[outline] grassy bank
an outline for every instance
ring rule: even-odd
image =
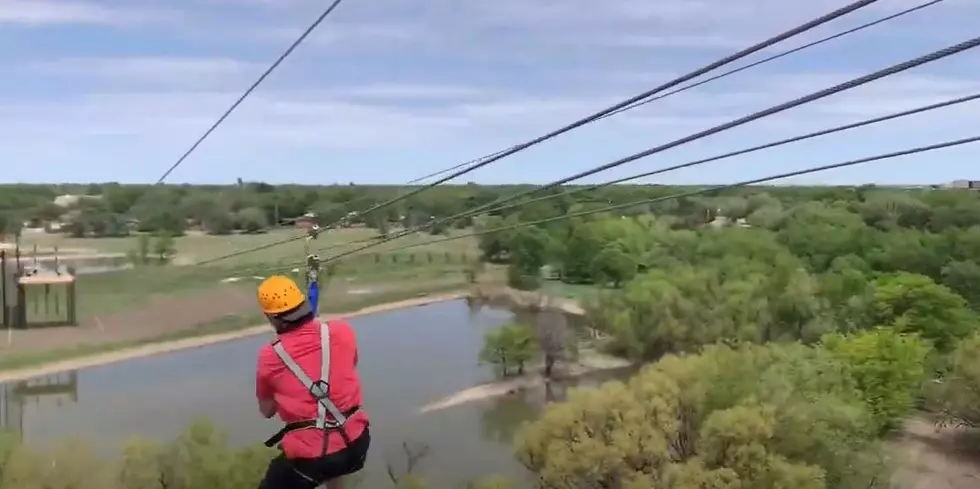
[[[265,266],[271,264],[302,261],[306,253],[304,240],[286,241],[303,235],[300,231],[293,229],[274,229],[261,234],[236,234],[220,236],[192,233],[174,239],[175,259],[177,263],[188,264],[264,246],[268,247],[255,252],[228,258],[220,263],[224,266]],[[74,238],[61,234],[36,233],[24,233],[21,240],[22,251],[28,257],[36,246],[40,254],[51,254],[56,247],[60,255],[104,253],[127,253],[139,247],[137,235],[117,238]],[[328,255],[362,246],[363,242],[379,237],[377,230],[360,228],[330,230],[321,234],[312,247],[322,254]],[[427,252],[477,255],[476,241],[472,239],[459,239],[416,248],[415,253],[420,254]],[[372,250],[383,254],[399,246],[431,241],[435,238],[421,233],[404,237],[394,242],[378,246]],[[452,233],[462,233],[466,230],[453,230]],[[275,246],[268,246],[275,243],[282,243]]]
[[[80,320],[88,318],[126,312],[146,305],[155,300],[181,298],[205,293],[220,287],[252,287],[258,284],[256,276],[261,277],[276,273],[292,274],[300,282],[302,277],[272,263],[262,267],[252,267],[172,266],[158,267],[152,266],[97,274],[81,275],[77,277],[78,312]],[[463,261],[426,263],[421,255],[409,262],[409,258],[400,255],[401,261],[391,263],[392,256],[379,255],[383,260],[375,264],[373,256],[341,263],[329,283],[334,286],[364,284],[365,288],[371,285],[402,281],[408,279],[437,279],[456,274],[461,274],[466,265]],[[242,279],[238,282],[225,282],[229,280]]]
[[[98,343],[31,353],[6,355],[0,359],[0,372],[4,372],[41,366],[52,363],[84,358],[149,345],[233,332],[261,325],[264,320],[256,309],[239,315],[229,315],[181,331],[150,337],[138,341]],[[329,315],[352,313],[372,307],[431,296],[463,291],[467,288],[462,282],[456,283],[428,284],[413,288],[406,288],[352,298],[346,301],[325,304],[321,306],[321,313]]]

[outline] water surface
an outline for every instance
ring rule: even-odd
[[[461,300],[352,319],[360,346],[360,370],[364,386],[365,406],[371,416],[373,445],[364,477],[367,488],[387,479],[386,463],[404,468],[403,442],[415,449],[426,446],[429,454],[422,460],[418,470],[439,488],[489,473],[523,474],[511,456],[510,441],[520,423],[534,417],[547,397],[543,388],[421,415],[417,414],[422,406],[463,389],[492,380],[492,371],[476,363],[484,332],[513,319],[511,311],[485,308],[473,312]],[[74,373],[0,387],[0,425],[21,431],[28,444],[46,446],[69,435],[88,438],[106,457],[116,454],[128,436],[135,434],[159,440],[174,439],[194,418],[207,417],[228,433],[233,444],[260,442],[280,428],[277,421],[261,419],[254,398],[254,374],[256,351],[272,334],[83,370]],[[563,386],[558,386],[547,394],[560,396]]]

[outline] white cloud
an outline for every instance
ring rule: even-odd
[[[380,140],[433,145],[451,135],[466,136],[487,132],[536,134],[587,115],[624,98],[610,93],[581,97],[537,97],[461,86],[376,84],[359,87],[336,87],[320,90],[255,93],[220,131],[231,140],[244,140],[251,144],[295,144],[320,147],[370,147]],[[0,103],[0,111],[6,115],[2,138],[12,141],[25,138],[51,139],[126,136],[156,141],[161,138],[190,139],[205,129],[240,93],[230,92],[183,92],[93,93],[68,100],[54,100],[44,103]],[[684,95],[661,100],[614,118],[618,123],[642,127],[706,128],[851,78],[846,72],[808,77],[794,74],[748,79],[732,90]],[[810,107],[790,110],[780,121],[801,126],[849,121],[883,114],[958,96],[980,86],[968,80],[941,77],[908,75],[897,77],[849,93],[833,96]],[[412,105],[405,102],[439,100],[439,105]]]
[[[77,57],[34,63],[28,67],[28,71],[72,77],[93,77],[109,82],[137,82],[142,84],[161,85],[199,86],[203,83],[209,83],[233,80],[242,85],[241,80],[257,77],[266,66],[229,58],[194,58],[141,56],[139,57]]]
[[[430,100],[434,101],[473,98],[487,95],[487,91],[473,87],[456,85],[378,83],[346,88],[338,88],[332,91],[337,94],[354,98],[401,101],[412,100]]]
[[[816,0],[812,2],[703,0],[609,0],[601,3],[582,0],[429,0],[425,2],[345,2],[295,54],[227,120],[208,143],[215,152],[234,146],[274,151],[340,149],[372,150],[390,145],[424,151],[451,145],[486,148],[502,140],[511,143],[552,130],[846,3],[846,0]],[[0,21],[34,24],[85,23],[108,27],[84,43],[68,35],[45,37],[45,48],[7,63],[10,76],[0,81],[0,149],[44,146],[46,153],[76,154],[78,148],[109,154],[128,144],[153,154],[191,143],[225,110],[325,5],[319,0],[174,0],[171,5],[189,18],[169,31],[114,28],[140,20],[151,0],[104,3],[69,1],[56,4],[51,0],[0,0]],[[900,59],[942,47],[971,29],[967,12],[980,13],[976,0],[953,0],[903,20],[656,102],[561,138],[572,146],[597,138],[588,150],[622,153],[622,147],[682,136],[865,74]],[[806,131],[933,102],[980,88],[980,75],[967,54],[783,113],[741,133],[756,137]],[[875,5],[808,34],[806,40],[841,30],[909,5],[914,0],[881,0]],[[964,110],[927,120],[939,126],[967,123],[971,114]],[[0,45],[0,62],[10,48]]]
[[[615,47],[677,48],[703,48],[716,49],[720,48],[737,50],[754,44],[744,39],[712,35],[702,36],[686,36],[682,35],[670,36],[665,36],[638,34],[627,34],[625,35],[614,35],[597,40],[597,44]]]
[[[92,2],[81,1],[29,0],[3,0],[0,4],[0,23],[31,25],[70,24],[116,25],[163,21],[173,19],[176,13],[159,9],[129,9]]]
[[[350,47],[351,45],[362,46],[369,44],[376,46],[392,45],[417,40],[425,30],[411,22],[401,23],[329,23],[310,35],[306,42],[315,46],[326,47]],[[306,26],[301,27],[261,27],[254,30],[250,30],[244,34],[253,39],[259,39],[284,45],[295,40],[302,33]]]

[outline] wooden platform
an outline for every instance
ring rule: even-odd
[[[22,285],[65,285],[75,283],[75,277],[71,275],[44,275],[23,276],[18,278],[18,283]]]

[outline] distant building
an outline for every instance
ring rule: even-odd
[[[101,196],[77,195],[65,194],[56,197],[53,202],[56,205],[63,208],[71,207],[76,205],[83,199],[99,200],[103,198]]]
[[[317,215],[312,212],[308,212],[294,220],[294,224],[298,227],[305,229],[309,229],[313,227],[317,222]]]
[[[969,189],[980,189],[980,180],[969,180],[963,179],[961,180],[956,180],[946,184],[942,186],[946,188]]]

